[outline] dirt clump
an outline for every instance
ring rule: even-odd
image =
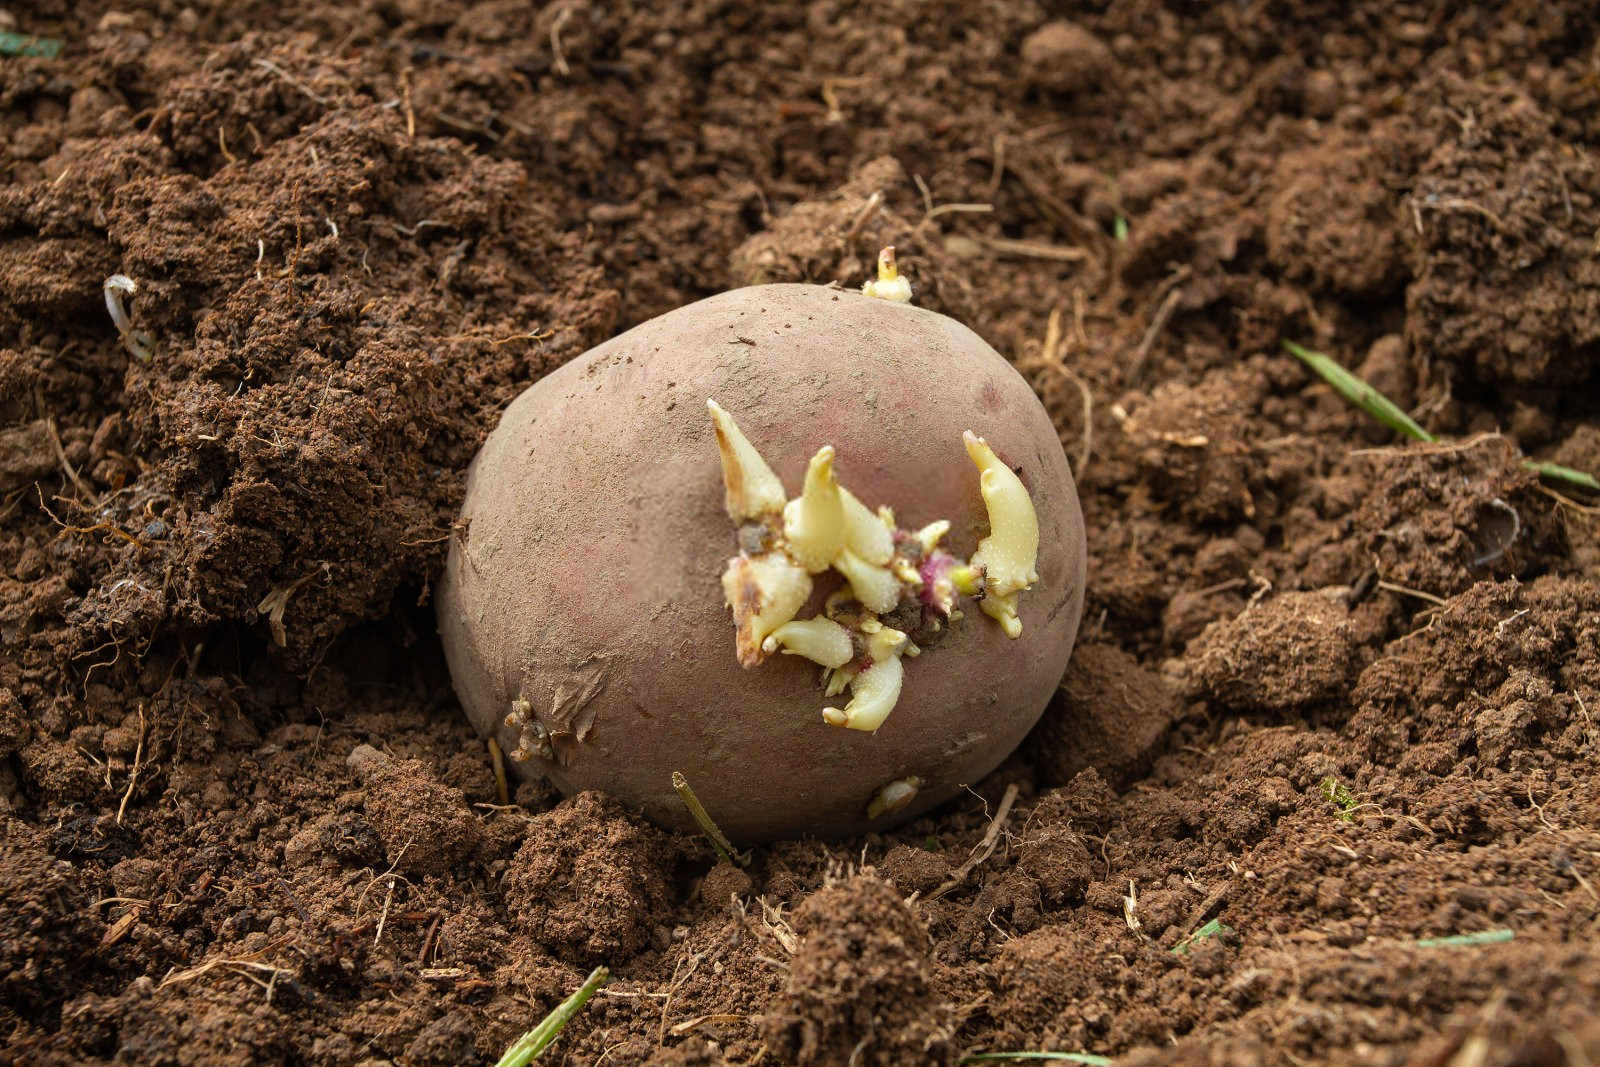
[[[1600,691],[1600,629],[1596,622],[1600,601],[1592,584],[1577,580],[1544,578],[1524,586],[1511,582],[1477,584],[1436,612],[1432,624],[1395,642],[1361,674],[1350,697],[1361,710],[1351,724],[1375,754],[1391,760],[1402,757],[1408,747],[1444,744],[1451,765],[1474,754],[1483,767],[1548,766],[1557,760],[1579,758],[1598,737],[1587,694]]]
[[[1094,90],[1108,91],[1112,89],[1111,76],[1115,69],[1115,58],[1107,45],[1081,24],[1058,19],[1045,24],[1025,37],[1020,48],[1022,80],[1030,86],[1067,94]]]
[[[766,1042],[788,1061],[803,1065],[835,1063],[852,1058],[863,1064],[950,1064],[956,1060],[947,1011],[933,994],[927,932],[891,885],[872,873],[864,872],[826,886],[810,896],[794,913],[794,929],[800,940],[784,989],[768,1007],[761,1024]]]
[[[525,842],[512,860],[505,881],[505,899],[516,926],[560,958],[591,965],[637,951],[650,941],[658,915],[669,907],[673,898],[668,837],[622,809],[618,803],[598,793],[580,793],[531,822]]]
[[[1541,491],[1538,477],[1524,468],[1514,450],[1502,439],[1481,439],[1475,447],[1431,452],[1425,447],[1374,458],[1375,476],[1353,522],[1365,536],[1369,562],[1384,581],[1439,597],[1448,597],[1469,588],[1474,582],[1514,576],[1529,577],[1558,564],[1567,553],[1565,527],[1560,516],[1560,505]]]
[[[1086,644],[1076,647],[1060,689],[1029,738],[1025,750],[1036,763],[1045,781],[1064,785],[1080,772],[1092,768],[1116,782],[1128,782],[1145,772],[1178,712],[1176,696],[1164,680],[1114,645]]]
[[[1216,373],[1196,385],[1166,383],[1128,404],[1121,428],[1137,448],[1137,473],[1154,497],[1188,522],[1205,524],[1251,520],[1278,512],[1282,497],[1292,496],[1310,464],[1309,450],[1290,441],[1269,450],[1262,447],[1260,426],[1239,403],[1239,398],[1272,392],[1268,368],[1260,364]]]
[[[1429,357],[1454,364],[1471,379],[1500,386],[1572,386],[1593,380],[1595,355],[1600,348],[1600,270],[1584,237],[1600,227],[1600,163],[1591,152],[1569,153],[1555,134],[1555,117],[1539,101],[1513,87],[1474,86],[1447,77],[1417,97],[1418,124],[1438,140],[1419,139],[1420,162],[1407,200],[1414,280],[1408,291],[1406,333],[1412,344]]]
[[[1093,1003],[1096,990],[1112,978],[1117,968],[1100,946],[1083,934],[1069,928],[1049,927],[1008,942],[993,967],[1000,998],[992,1011],[1003,1027],[996,1041],[1010,1047],[1092,1048],[1110,1020],[1110,1005]]]
[[[62,861],[9,834],[0,861],[0,883],[6,887],[7,908],[0,922],[0,1004],[20,1015],[54,1017],[64,999],[76,991],[79,983],[75,976],[93,955],[100,937],[90,913],[89,885],[72,863]]]
[[[1058,908],[1080,902],[1093,875],[1090,855],[1083,835],[1062,822],[1050,822],[1024,838],[1018,849],[1018,868],[1036,884],[1045,904]]]
[[[1401,227],[1396,224],[1399,207],[1395,194],[1384,185],[1384,160],[1372,146],[1353,138],[1286,155],[1276,170],[1266,214],[1266,243],[1268,259],[1288,276],[1324,290],[1361,298],[1376,298],[1394,292],[1405,280]]]
[[[1192,681],[1197,693],[1233,706],[1268,712],[1281,712],[1326,703],[1342,695],[1354,679],[1354,645],[1344,589],[1290,593],[1257,602],[1236,618],[1213,623],[1191,644],[1188,656]]]
[[[480,847],[484,833],[460,790],[439,783],[420,760],[395,761],[365,744],[353,750],[347,761],[364,785],[363,807],[371,828],[393,869],[419,874],[439,874],[461,863]],[[369,849],[363,840],[365,826],[334,834],[335,849],[357,858],[364,858]]]

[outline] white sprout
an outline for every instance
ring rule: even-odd
[[[849,632],[842,626],[830,619],[821,616],[810,619],[791,621],[777,628],[763,641],[762,650],[768,655],[781,649],[785,654],[799,655],[827,668],[841,668],[853,658],[854,650]]]
[[[970,562],[985,573],[987,595],[979,607],[1001,624],[1008,636],[1015,638],[1021,634],[1021,623],[1017,613],[1017,595],[1038,580],[1036,565],[1039,537],[1037,517],[1028,492],[1015,472],[999,459],[983,439],[967,430],[964,440],[969,455],[980,472],[980,490],[988,512],[991,533],[981,541]]]
[[[882,787],[870,802],[867,812],[869,819],[873,819],[902,810],[915,798],[924,783],[920,777],[911,776],[906,778],[893,781]]]
[[[857,498],[841,486],[840,495],[844,506],[845,536],[847,547],[868,563],[878,566],[888,565],[894,554],[893,536],[890,524],[881,516],[872,512]]]
[[[775,630],[794,619],[811,594],[813,581],[807,572],[780,552],[769,552],[757,557],[741,555],[730,560],[722,577],[725,600],[733,609],[736,628],[736,646],[740,663],[747,668],[760,664],[767,654],[763,649],[764,642]]]
[[[849,683],[853,698],[843,710],[831,707],[823,709],[822,718],[826,724],[873,733],[883,724],[898,700],[903,682],[904,672],[901,656],[909,642],[905,633],[883,626],[869,638],[870,664],[853,676]]]
[[[127,275],[118,273],[107,278],[103,284],[106,307],[124,346],[133,357],[148,363],[154,352],[154,341],[148,333],[135,329],[129,318],[123,303],[124,297],[136,295],[137,283]]]
[[[791,556],[811,573],[819,573],[829,567],[845,546],[846,530],[845,508],[833,470],[834,448],[824,445],[809,463],[802,495],[784,506],[784,530]]]

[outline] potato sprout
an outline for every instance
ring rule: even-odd
[[[896,302],[907,303],[912,299],[912,289],[908,279],[899,273],[893,246],[887,246],[881,250],[878,258],[876,279],[870,279],[863,284],[862,293],[867,296]]]
[[[831,725],[871,732],[879,728],[897,703],[903,682],[902,656],[914,657],[920,650],[910,634],[883,624],[880,617],[894,613],[914,622],[918,632],[935,633],[961,616],[956,607],[960,595],[969,596],[1015,640],[1023,632],[1016,599],[1037,580],[1038,522],[1027,488],[982,438],[967,430],[963,437],[968,455],[979,470],[979,486],[991,527],[969,563],[937,549],[950,524],[942,519],[911,533],[894,527],[892,512],[874,513],[836,480],[834,447],[823,445],[809,462],[801,495],[783,504],[784,485],[723,406],[707,400],[723,465],[726,508],[741,532],[740,543],[759,547],[759,552],[743,551],[728,562],[722,577],[725,602],[734,614],[737,659],[749,669],[777,651],[808,658],[824,668],[827,697],[849,688],[853,697],[845,708],[824,708],[822,720]],[[823,615],[796,620],[814,590],[812,577],[832,569],[848,586],[827,598]],[[760,528],[746,536],[754,519]]]

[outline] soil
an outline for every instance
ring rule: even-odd
[[[310,4],[28,1],[0,11],[0,27],[62,40],[60,56],[0,58],[0,929],[0,1059],[21,1063],[487,1063],[603,962],[615,975],[545,1058],[567,1064],[946,1064],[989,1050],[1067,1050],[1129,1064],[1582,1065],[1600,1056],[1600,546],[1595,499],[1525,470],[1523,456],[1600,469],[1600,13],[1591,3],[1093,4],[1061,23],[1034,1],[654,5],[373,0]],[[856,283],[890,242],[926,306],[960,317],[1018,365],[1050,408],[1080,481],[1090,541],[1088,606],[1077,655],[1043,724],[999,771],[944,808],[888,835],[765,846],[744,871],[600,798],[524,783],[506,797],[451,692],[429,605],[471,455],[521,388],[620,329],[732,285],[764,279]],[[1327,352],[1383,389],[1441,441],[1404,447],[1279,349],[1284,337]],[[101,283],[115,272],[135,281],[128,346],[106,316]]]

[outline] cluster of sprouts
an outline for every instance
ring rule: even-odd
[[[834,447],[822,446],[810,461],[800,495],[790,500],[784,485],[726,411],[712,399],[707,401],[722,462],[726,510],[738,529],[739,554],[729,561],[722,575],[723,593],[734,617],[738,662],[751,669],[777,653],[802,656],[821,666],[825,695],[832,699],[849,687],[851,698],[844,708],[829,706],[821,713],[826,724],[871,732],[880,727],[896,704],[904,681],[903,661],[922,652],[913,636],[932,639],[961,617],[960,597],[970,597],[1014,639],[1022,633],[1017,597],[1037,580],[1038,523],[1031,498],[1016,473],[997,457],[984,438],[965,432],[966,451],[976,467],[991,531],[969,560],[961,560],[940,546],[951,525],[943,519],[913,530],[900,529],[890,508],[870,509],[836,479]],[[812,598],[816,579],[832,570],[843,582],[823,600],[820,613],[805,619],[797,617]]]

